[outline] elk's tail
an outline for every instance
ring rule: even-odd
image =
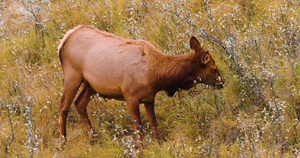
[[[61,55],[63,47],[64,47],[72,33],[78,29],[79,28],[83,27],[83,25],[80,25],[70,30],[65,34],[63,38],[60,42],[58,46],[58,51],[61,64],[62,62],[62,60]]]

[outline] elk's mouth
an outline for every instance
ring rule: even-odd
[[[181,89],[188,90],[195,86],[197,83],[196,81],[190,81],[181,87],[183,88]]]
[[[220,89],[224,87],[224,84],[222,83],[218,83],[213,87],[217,87],[215,88]]]
[[[221,80],[221,78],[216,79],[219,81],[219,82],[215,84],[214,84],[207,79],[205,78],[200,78],[199,76],[199,79],[200,83],[204,83],[205,84],[213,87],[214,88],[220,89],[224,87],[224,84]]]

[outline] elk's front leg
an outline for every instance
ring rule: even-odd
[[[141,149],[143,145],[142,140],[142,123],[140,115],[139,102],[137,99],[133,98],[127,98],[126,100],[128,104],[131,117],[134,127],[135,133],[136,131],[136,136],[138,147],[139,148]]]
[[[150,125],[154,139],[155,138],[158,142],[159,138],[157,128],[157,123],[154,110],[154,102],[150,102],[152,103],[145,103],[145,107],[149,123],[150,123]]]

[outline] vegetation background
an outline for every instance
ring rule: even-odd
[[[93,0],[0,0],[0,151],[0,157],[136,157],[137,153],[132,126],[125,102],[102,99],[95,95],[88,106],[88,113],[93,125],[100,135],[98,143],[90,144],[81,120],[73,106],[69,112],[67,129],[67,148],[62,151],[58,150],[59,131],[58,118],[58,103],[63,91],[63,79],[57,51],[57,45],[67,30],[81,24],[87,24],[125,38],[148,40],[164,53],[175,55],[176,54],[192,53],[189,47],[189,39],[192,34],[197,36],[205,48],[212,52],[226,82],[225,89],[215,90],[201,84],[188,91],[177,92],[171,99],[163,91],[157,95],[155,108],[157,117],[159,134],[162,139],[159,145],[152,140],[143,105],[141,106],[144,129],[144,138],[145,146],[143,153],[145,157],[296,157],[300,155],[300,52],[300,15],[300,0],[166,0],[162,1],[152,0],[107,0],[103,1]]]

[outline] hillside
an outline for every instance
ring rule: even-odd
[[[225,81],[225,87],[218,91],[201,83],[188,91],[176,92],[172,98],[163,92],[157,93],[155,106],[159,135],[162,140],[158,143],[152,140],[144,106],[140,106],[143,123],[145,146],[143,152],[144,157],[284,157],[295,157],[300,156],[300,20],[300,2],[295,0],[167,0],[163,1],[149,0],[109,0],[105,1],[89,0],[1,0],[0,6],[0,157],[137,157],[137,151],[133,129],[126,102],[104,99],[96,94],[88,105],[88,113],[92,123],[99,136],[98,142],[90,144],[83,124],[73,105],[70,110],[67,122],[67,146],[65,150],[58,150],[59,135],[58,112],[58,104],[63,92],[63,75],[57,51],[57,45],[67,31],[81,24],[91,25],[101,30],[112,33],[124,38],[149,40],[158,50],[170,55],[193,53],[189,47],[189,40],[192,34],[199,39],[204,48],[211,51]]]

